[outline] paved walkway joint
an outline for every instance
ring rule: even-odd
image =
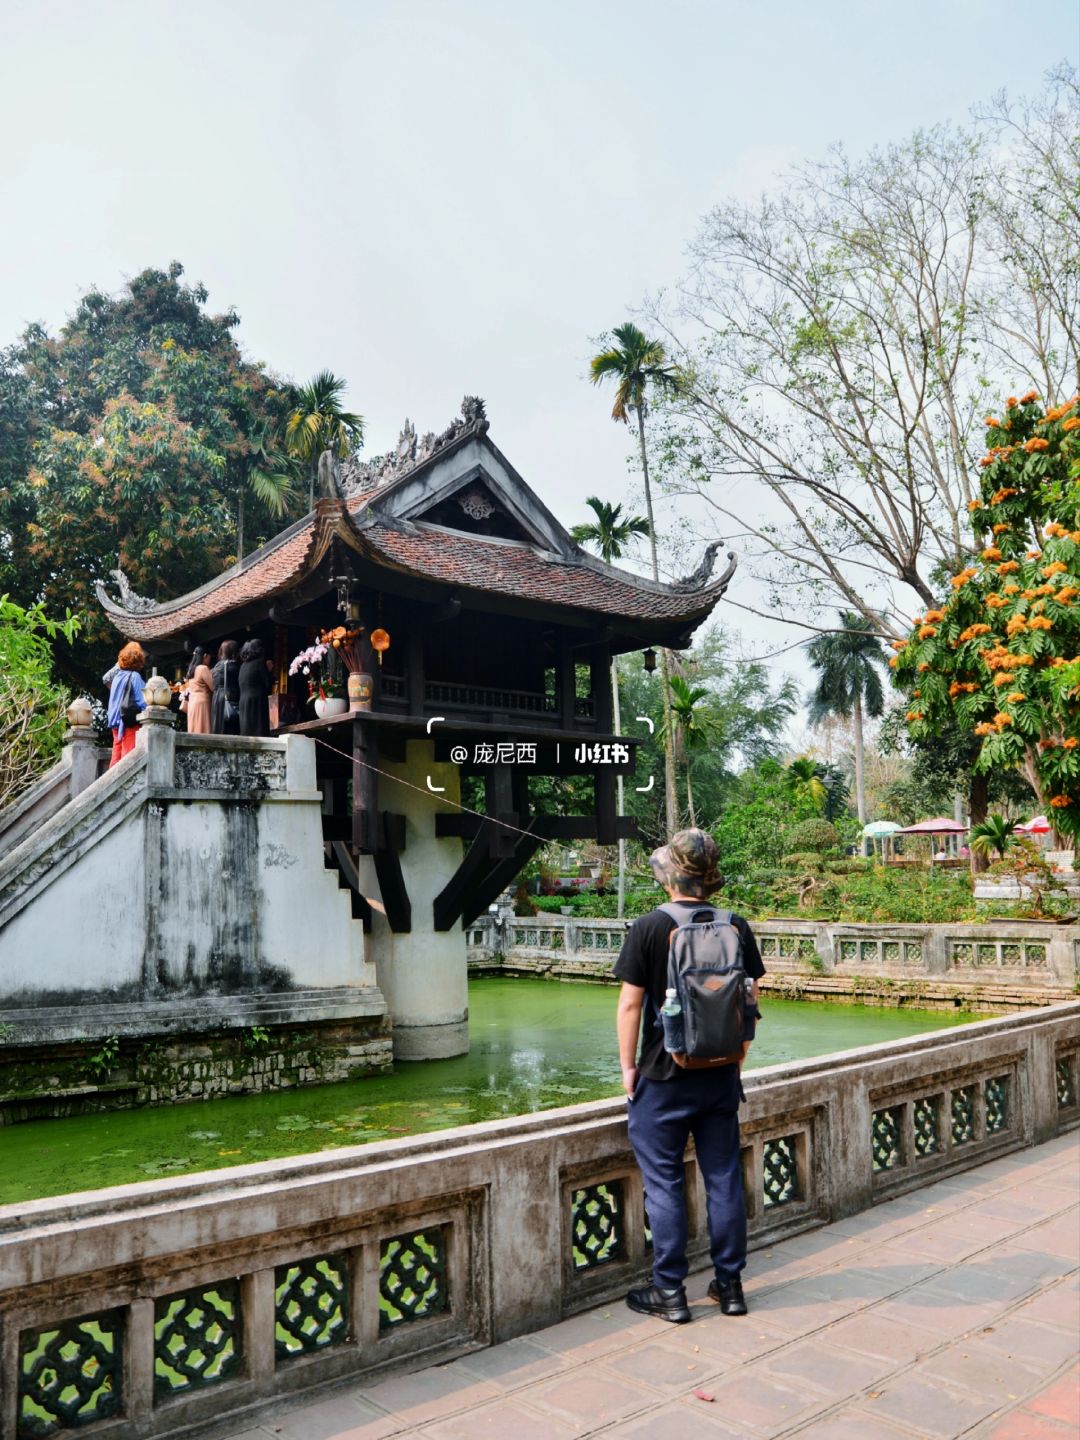
[[[695,1321],[682,1327],[631,1314],[620,1302],[603,1306],[541,1331],[427,1370],[342,1388],[303,1403],[291,1398],[227,1440],[370,1440],[414,1436],[429,1440],[547,1440],[596,1435],[671,1440],[800,1436],[800,1440],[1073,1440],[1080,1431],[1080,1146],[1075,1133],[958,1175],[855,1216],[751,1254],[746,1277],[749,1317],[727,1319],[705,1297],[709,1274],[692,1277],[689,1292]]]

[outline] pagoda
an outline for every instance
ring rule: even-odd
[[[551,839],[612,842],[634,835],[633,821],[616,813],[616,775],[632,775],[640,734],[614,735],[610,669],[613,656],[638,650],[649,664],[656,647],[682,650],[725,592],[735,559],[713,577],[714,544],[692,577],[668,585],[607,564],[582,549],[492,442],[483,401],[467,396],[460,417],[440,434],[419,435],[407,421],[394,453],[371,462],[320,462],[320,496],[312,512],[211,582],[165,603],[98,590],[103,607],[120,634],[141,643],[159,669],[181,664],[194,646],[259,637],[273,663],[272,725],[278,733],[302,733],[315,740],[326,856],[352,891],[393,1022],[396,1057],[420,1059],[462,1053],[468,1046],[464,926],[490,905],[540,846]],[[348,713],[312,719],[303,676],[289,675],[290,660],[324,629],[343,624],[372,641],[369,692]],[[592,807],[573,815],[538,814],[529,797],[532,776],[570,774],[591,776]],[[462,806],[461,779],[482,776],[483,804]]]

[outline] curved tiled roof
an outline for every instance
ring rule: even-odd
[[[583,559],[580,564],[547,558],[530,546],[491,541],[471,534],[415,527],[415,534],[374,524],[363,533],[380,552],[406,570],[461,588],[468,588],[618,617],[650,619],[687,619],[712,607],[721,592],[717,585],[686,593],[641,579],[635,575]]]
[[[734,564],[714,582],[693,588],[667,586],[615,568],[579,551],[570,559],[547,554],[530,545],[496,540],[419,523],[386,522],[366,508],[375,492],[366,492],[343,502],[322,500],[310,515],[214,581],[182,597],[134,612],[116,603],[99,587],[99,597],[110,619],[125,636],[142,641],[170,639],[190,629],[293,588],[321,562],[335,535],[374,565],[454,587],[618,618],[685,623],[706,616],[725,590]]]

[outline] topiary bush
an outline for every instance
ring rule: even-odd
[[[787,842],[792,853],[813,852],[820,855],[827,851],[838,848],[841,842],[839,831],[831,822],[818,818],[805,820],[793,827],[787,836]]]
[[[787,870],[824,870],[825,862],[821,854],[815,851],[800,851],[782,857],[781,865]]]

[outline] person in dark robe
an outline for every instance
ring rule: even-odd
[[[254,638],[245,643],[240,653],[239,686],[239,733],[248,736],[269,736],[269,708],[268,699],[272,684],[268,663],[265,657],[261,640]]]
[[[235,640],[228,639],[222,642],[218,651],[217,661],[212,672],[213,692],[211,720],[213,734],[240,734],[240,675],[239,646]]]

